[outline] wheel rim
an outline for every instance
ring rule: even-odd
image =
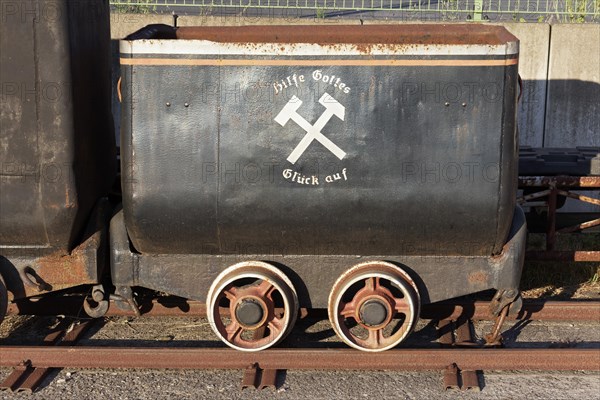
[[[211,327],[217,336],[230,347],[243,351],[257,351],[265,349],[278,343],[286,337],[292,329],[297,317],[298,309],[297,295],[292,283],[281,271],[268,263],[256,261],[238,263],[226,269],[215,279],[209,291],[207,300],[208,310],[208,317]]]
[[[373,352],[382,351],[392,348],[401,342],[412,332],[418,318],[420,301],[417,288],[414,282],[407,273],[400,268],[390,263],[384,262],[368,262],[357,265],[344,273],[335,283],[329,297],[328,311],[330,321],[336,333],[345,343],[359,350]]]

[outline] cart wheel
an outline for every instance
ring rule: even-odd
[[[336,281],[330,294],[328,308],[330,321],[335,331],[342,340],[350,346],[363,351],[374,352],[383,351],[394,347],[406,338],[412,331],[418,319],[420,306],[420,301],[417,288],[410,276],[402,269],[388,262],[366,262],[355,266],[346,272]]]
[[[297,295],[292,283],[279,269],[267,263],[258,261],[238,263],[228,268],[219,275],[212,284],[207,297],[207,314],[211,327],[217,336],[225,343],[232,348],[243,351],[257,351],[265,349],[278,343],[286,337],[292,329],[296,320],[298,311],[298,302]]]

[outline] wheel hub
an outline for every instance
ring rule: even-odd
[[[266,308],[259,299],[250,297],[240,299],[238,302],[235,309],[235,317],[241,325],[249,329],[253,329],[257,328],[263,324],[267,313]]]
[[[359,316],[362,323],[369,327],[379,327],[386,323],[390,312],[388,309],[390,307],[379,299],[368,299],[360,306],[359,311]]]

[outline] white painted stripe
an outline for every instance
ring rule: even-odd
[[[380,59],[362,58],[340,59],[280,59],[264,59],[250,58],[246,59],[236,58],[221,58],[215,59],[199,58],[120,58],[121,65],[153,66],[290,66],[294,67],[307,66],[323,67],[328,66],[438,66],[501,66],[514,65],[518,64],[518,58],[498,59],[491,59],[487,58],[475,59],[426,59],[422,58],[408,59]]]
[[[400,56],[404,55],[415,56],[468,56],[509,55],[518,54],[519,48],[519,42],[510,42],[506,44],[498,45],[399,45],[388,44],[367,46],[360,46],[361,50],[354,45],[347,44],[324,45],[304,43],[287,44],[281,43],[260,43],[252,44],[224,43],[201,40],[167,40],[150,39],[150,40],[120,41],[120,53],[125,54],[188,55],[214,55],[253,56],[358,56],[362,55],[383,56]]]

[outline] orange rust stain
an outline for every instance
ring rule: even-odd
[[[291,26],[249,26],[227,27],[182,27],[178,29],[177,34],[178,39],[198,39],[218,42],[235,43],[313,43],[322,45],[353,44],[363,46],[364,51],[368,51],[372,45],[382,44],[478,44],[498,45],[518,40],[503,27],[479,24],[399,24],[397,25],[372,25],[306,26],[299,25]]]
[[[488,274],[482,271],[479,271],[469,274],[468,278],[468,282],[471,284],[483,284],[487,282],[488,280]]]
[[[89,282],[93,280],[89,275],[87,269],[86,261],[82,255],[74,254],[69,256],[59,257],[52,256],[39,259],[35,270],[39,277],[52,286],[55,284],[71,284],[75,285]]]

